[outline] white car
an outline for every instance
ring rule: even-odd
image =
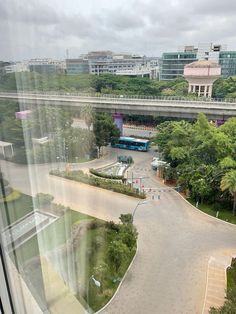
[[[151,166],[153,170],[157,170],[159,163],[158,165],[159,159],[158,157],[153,157],[153,159],[151,163]]]
[[[153,157],[153,161],[151,162],[151,166],[153,170],[157,170],[159,166],[162,166],[167,165],[167,162],[160,160],[159,157]]]

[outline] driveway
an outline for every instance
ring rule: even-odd
[[[148,188],[157,188],[159,192],[155,192],[161,197],[154,200],[149,196],[148,204],[139,206],[135,215],[134,221],[139,233],[138,246],[138,252],[133,264],[114,299],[101,313],[106,314],[142,314],[146,313],[165,314],[201,314],[203,305],[206,283],[207,263],[210,256],[219,251],[236,250],[236,227],[206,215],[195,209],[179,196],[176,192],[167,190],[155,179],[155,175],[150,168],[150,164],[152,157],[152,152],[147,153],[131,152],[113,149],[106,159],[92,162],[93,167],[115,160],[117,154],[125,154],[133,156],[135,163],[132,170],[134,177],[143,177],[143,184]],[[120,213],[132,213],[138,201],[137,199],[112,192],[69,181],[48,175],[49,170],[52,166],[44,165],[24,167],[5,162],[1,162],[3,170],[7,168],[6,174],[10,174],[9,179],[13,186],[26,193],[34,194],[40,191],[54,195],[56,202],[67,205],[76,210],[93,215],[102,219],[118,221]],[[80,167],[85,169],[88,165],[84,164]]]

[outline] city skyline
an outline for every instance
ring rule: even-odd
[[[175,0],[165,5],[162,0],[157,3],[153,0],[139,1],[131,1],[127,3],[123,0],[111,3],[107,0],[103,0],[98,3],[92,0],[86,3],[81,1],[59,2],[54,0],[37,2],[33,1],[29,2],[12,0],[8,2],[0,4],[0,23],[2,31],[0,36],[2,47],[0,54],[0,60],[23,60],[40,57],[51,57],[61,59],[66,58],[66,50],[68,49],[70,58],[77,57],[81,54],[94,50],[110,50],[117,52],[144,54],[148,56],[160,56],[165,51],[176,51],[178,46],[189,45],[196,45],[200,42],[210,42],[227,44],[228,50],[236,50],[236,38],[234,28],[234,21],[236,17],[236,3],[231,0],[227,0],[223,3],[216,3],[212,0],[205,3],[201,0],[191,2],[191,8],[186,0],[179,1]]]

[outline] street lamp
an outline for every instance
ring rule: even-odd
[[[134,216],[136,211],[138,207],[138,206],[147,204],[149,202],[147,201],[139,201],[136,206],[132,214],[132,223],[134,220]]]
[[[59,161],[60,157],[58,156],[56,157],[57,163],[57,169],[59,172]]]
[[[101,286],[101,285],[100,281],[96,280],[94,277],[94,275],[93,275],[89,278],[87,288],[87,303],[89,307],[89,291],[90,281],[92,280],[94,283],[96,287],[100,288]],[[90,313],[90,308],[89,311]]]

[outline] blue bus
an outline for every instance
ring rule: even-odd
[[[111,146],[117,148],[134,150],[147,152],[149,149],[150,142],[149,140],[133,138],[131,137],[122,137],[114,139],[113,139],[111,143]]]

